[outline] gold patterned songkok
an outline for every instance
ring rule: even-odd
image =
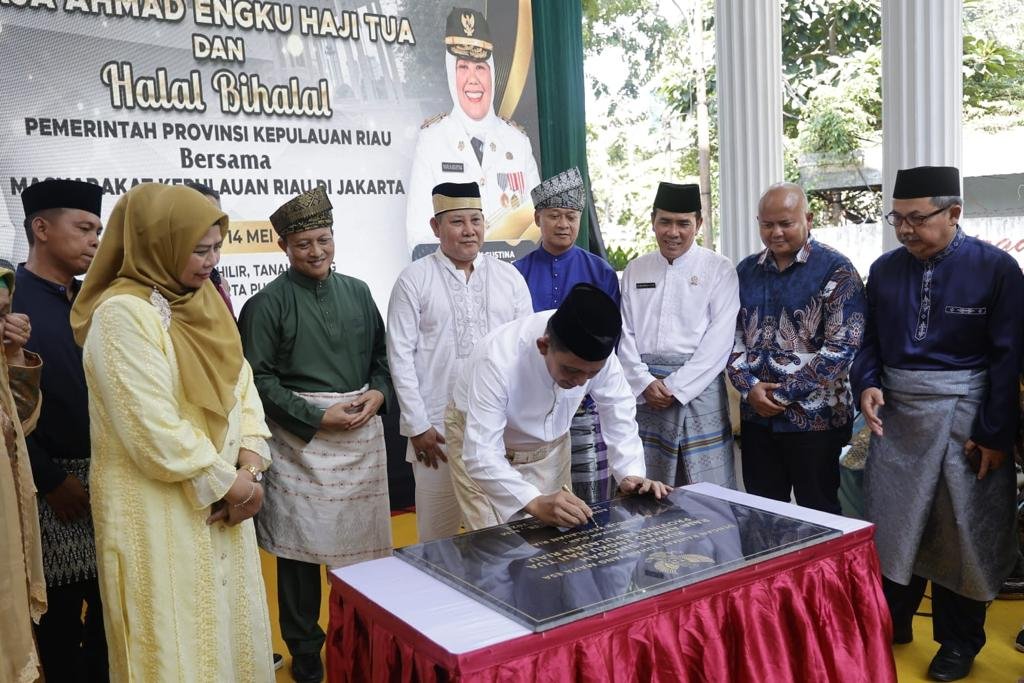
[[[479,186],[476,182],[464,183],[453,183],[449,182],[436,185],[432,191],[432,203],[435,216],[448,211],[463,209],[482,209]]]
[[[313,189],[303,193],[285,203],[270,216],[270,221],[277,234],[282,237],[289,234],[320,228],[333,228],[332,205],[323,187],[319,186]]]

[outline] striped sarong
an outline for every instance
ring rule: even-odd
[[[308,444],[270,420],[266,420],[273,437],[268,442],[272,455],[272,465],[264,476],[265,500],[255,519],[259,547],[279,557],[336,567],[390,555],[392,548],[386,454],[382,422],[379,416],[375,416],[362,427],[349,431],[319,431]],[[365,390],[346,393],[295,393],[317,407],[326,408],[336,403],[353,401]]]
[[[661,411],[643,404],[637,405],[637,420],[640,437],[644,445],[647,477],[675,486],[705,482],[736,488],[732,430],[729,415],[728,399],[723,372],[700,394],[684,406],[676,402]],[[690,358],[690,354],[678,355],[642,354],[641,359],[656,378],[663,379],[684,365]]]
[[[610,500],[613,494],[613,483],[608,469],[607,448],[602,437],[599,418],[594,402],[588,394],[584,399],[572,420],[570,429],[571,449],[571,472],[572,486],[574,494],[589,504]]]

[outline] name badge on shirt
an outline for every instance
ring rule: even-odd
[[[639,282],[634,286],[638,289],[652,289],[656,288],[656,282]]]
[[[460,173],[464,172],[464,164],[460,162],[442,162],[442,172],[447,172]]]

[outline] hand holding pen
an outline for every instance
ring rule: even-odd
[[[574,495],[566,485],[559,490],[551,494],[541,495],[533,499],[524,507],[524,511],[546,524],[554,526],[567,527],[582,526],[593,520],[593,512],[586,503]]]

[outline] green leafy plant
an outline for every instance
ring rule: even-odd
[[[632,248],[624,248],[621,246],[616,246],[607,250],[607,259],[610,265],[618,272],[623,271],[628,263],[640,255]]]

